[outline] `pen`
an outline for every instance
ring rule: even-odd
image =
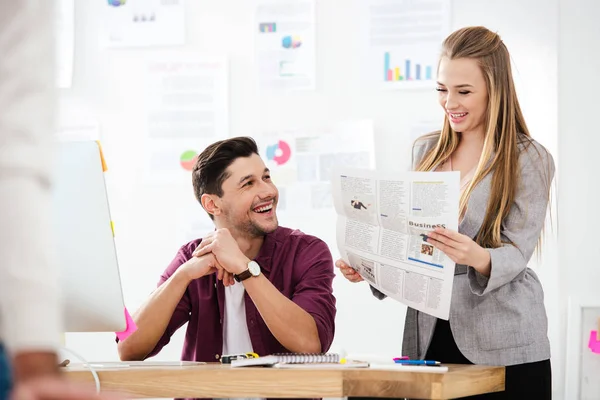
[[[425,360],[394,360],[396,364],[411,365],[420,365],[435,366],[439,366],[441,363],[439,361]]]

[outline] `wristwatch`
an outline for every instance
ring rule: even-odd
[[[233,274],[234,278],[237,282],[241,282],[251,277],[255,277],[259,275],[260,275],[261,271],[260,267],[258,263],[254,261],[250,261],[248,264],[248,269],[239,274]]]

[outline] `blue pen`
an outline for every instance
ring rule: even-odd
[[[439,361],[425,360],[394,360],[394,362],[398,364],[409,365],[418,365],[435,366],[439,366],[441,363]]]

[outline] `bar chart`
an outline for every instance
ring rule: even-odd
[[[272,22],[268,23],[260,23],[259,26],[259,32],[264,33],[273,33],[277,31],[275,22]]]
[[[386,51],[384,54],[384,60],[383,64],[384,70],[384,82],[405,81],[429,81],[433,80],[433,68],[431,64],[427,63],[417,62],[409,58],[403,58],[399,64],[395,58],[396,63],[391,63],[391,53]]]

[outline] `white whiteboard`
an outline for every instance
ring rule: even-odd
[[[598,320],[600,316],[600,298],[594,296],[590,297],[573,297],[569,298],[567,334],[567,349],[565,367],[565,385],[564,400],[595,400],[600,399],[600,354],[595,354],[589,349],[590,337],[591,332],[598,330]]]
[[[598,327],[598,321],[600,318],[600,305],[596,307],[581,307],[581,330],[580,357],[580,368],[579,391],[581,400],[595,400],[600,399],[600,354],[596,354],[591,351],[588,346],[590,337],[591,330],[597,331]]]

